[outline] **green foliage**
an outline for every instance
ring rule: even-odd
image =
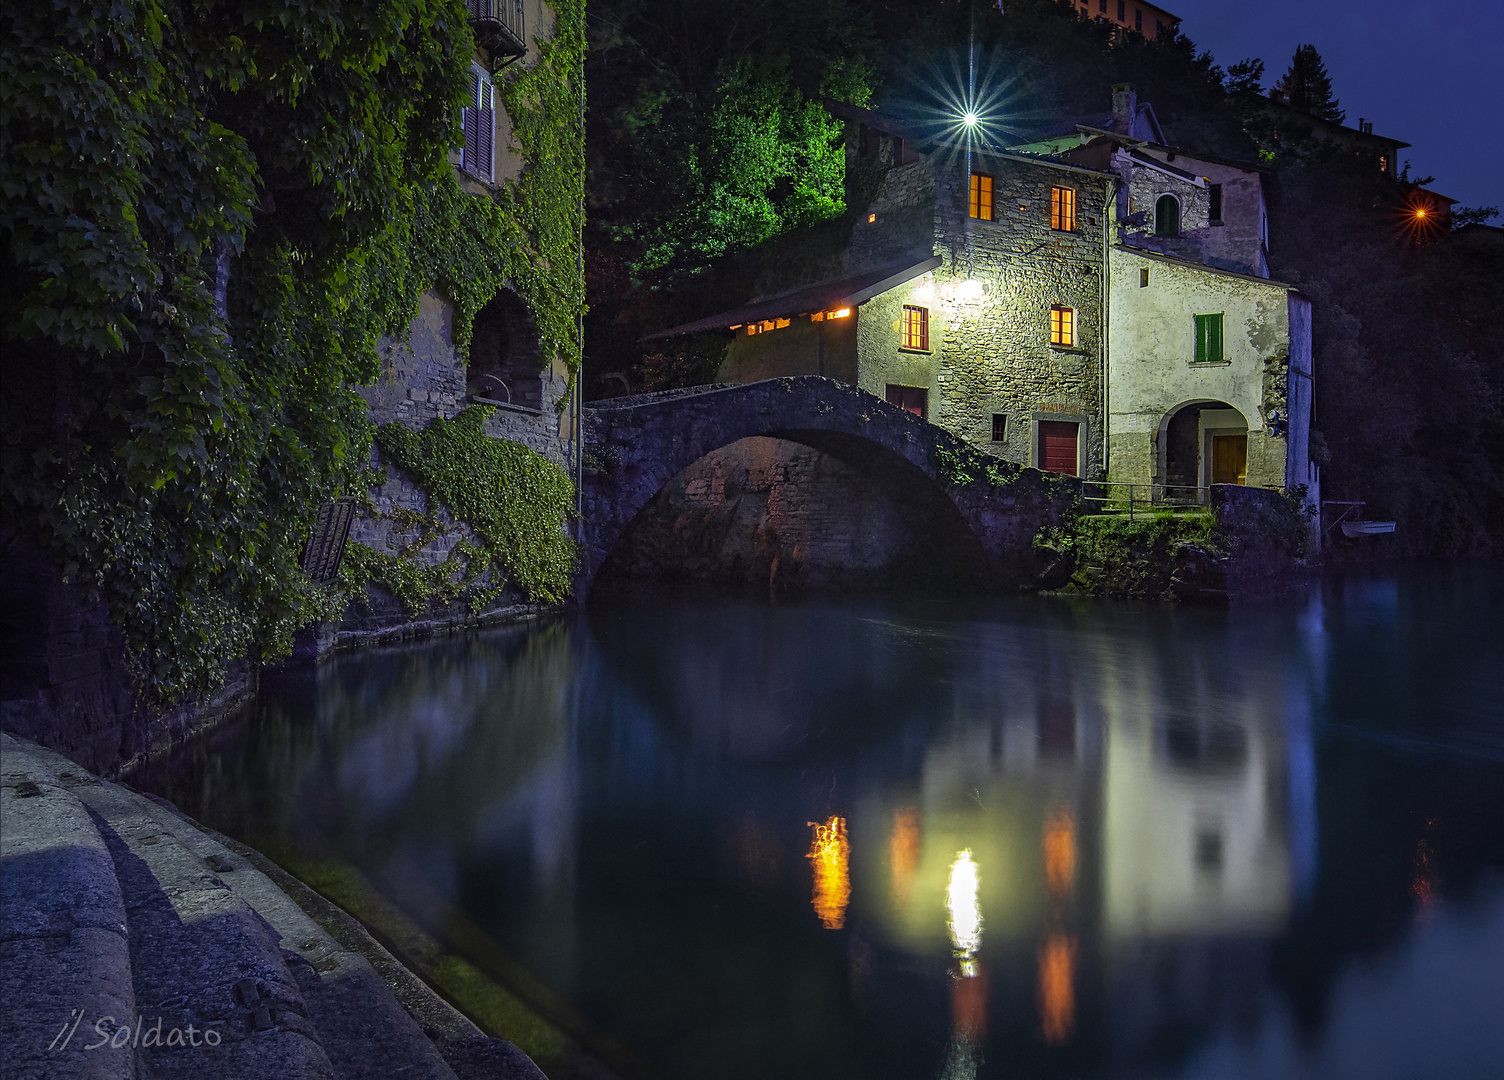
[[[940,476],[944,482],[954,485],[966,485],[983,478],[992,486],[1005,486],[1017,479],[1019,467],[963,444],[954,449],[944,445],[937,445],[934,452]]]
[[[377,431],[377,444],[456,518],[470,526],[479,545],[459,544],[440,568],[425,568],[412,563],[411,556],[445,529],[432,515],[421,522],[418,539],[397,557],[362,552],[357,555],[350,584],[358,584],[361,576],[382,582],[416,612],[432,598],[445,603],[468,591],[490,571],[486,584],[471,596],[472,607],[479,611],[510,581],[535,602],[555,603],[568,596],[575,562],[575,545],[562,528],[574,509],[574,486],[564,471],[521,444],[484,435],[484,420],[493,410],[487,407],[470,407],[451,420],[436,420],[420,433],[389,423]]]
[[[553,156],[495,202],[461,197],[445,154],[456,142],[473,41],[460,0],[201,5],[179,0],[86,0],[73,4],[7,5],[0,14],[0,257],[3,261],[3,511],[57,559],[65,575],[108,600],[149,703],[158,704],[217,684],[227,659],[281,654],[298,625],[328,610],[329,592],[308,587],[297,562],[317,506],[362,486],[371,430],[355,386],[375,378],[377,338],[403,331],[421,287],[452,289],[466,318],[505,277],[533,304],[546,341],[573,360],[580,285],[571,237],[578,235],[579,84],[563,75],[582,38],[580,3],[559,4],[561,36],[538,69],[511,77],[502,94],[518,94],[520,144]],[[557,201],[532,197],[574,170]]]
[[[1073,588],[1094,594],[1153,599],[1170,598],[1180,550],[1189,545],[1216,555],[1221,551],[1214,537],[1214,519],[1212,513],[1177,513],[1165,511],[1149,514],[1136,514],[1131,520],[1125,515],[1082,515],[1066,536],[1049,537],[1047,542],[1036,541],[1036,545],[1075,551],[1077,568],[1070,582]]]

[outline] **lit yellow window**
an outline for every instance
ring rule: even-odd
[[[982,174],[972,174],[970,193],[970,218],[989,221],[993,220],[993,177]]]
[[[928,309],[924,307],[904,306],[902,311],[901,332],[901,346],[906,349],[921,350],[928,350]]]
[[[1051,194],[1050,225],[1053,230],[1074,231],[1076,227],[1076,193],[1074,189],[1065,187],[1053,187]]]
[[[1068,307],[1056,306],[1050,310],[1050,341],[1051,345],[1071,346],[1075,344],[1074,310]]]

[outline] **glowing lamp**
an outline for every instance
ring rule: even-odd
[[[1427,215],[1427,210],[1423,207],[1418,207],[1414,212],[1414,216],[1418,219],[1424,219]]]
[[[961,283],[957,291],[957,300],[963,303],[979,303],[983,298],[983,287],[980,281],[973,279],[969,279]]]
[[[962,116],[963,123],[968,127],[973,127],[978,123],[979,118],[975,112],[969,111]]]

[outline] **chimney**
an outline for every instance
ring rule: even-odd
[[[1118,83],[1112,87],[1112,108],[1115,132],[1121,136],[1134,137],[1134,126],[1137,110],[1137,97],[1135,87],[1130,83]]]

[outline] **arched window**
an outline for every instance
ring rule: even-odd
[[[1155,216],[1155,233],[1160,236],[1175,237],[1180,235],[1180,205],[1176,197],[1170,194],[1164,194],[1156,201]]]

